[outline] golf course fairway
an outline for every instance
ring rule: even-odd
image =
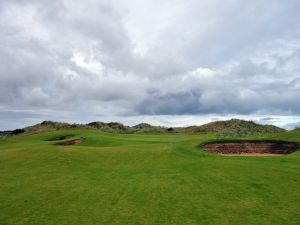
[[[288,155],[265,157],[224,156],[203,151],[200,147],[202,143],[219,138],[214,134],[117,134],[91,130],[66,130],[28,134],[28,133],[0,139],[0,225],[92,225],[96,224],[107,225],[158,225],[227,224],[300,225],[300,150]],[[266,139],[300,142],[300,130],[296,131],[256,137],[246,137],[253,139]],[[73,139],[80,140],[73,145],[58,145],[58,143]]]

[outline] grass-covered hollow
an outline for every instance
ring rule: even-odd
[[[164,134],[120,134],[89,130],[72,130],[70,139],[51,141],[46,140],[70,134],[70,130],[33,133],[26,133],[6,138],[0,140],[0,224],[7,225],[21,224],[28,225],[91,225],[95,224],[108,225],[119,225],[202,224],[286,224],[300,224],[300,150],[286,156],[272,157],[225,157],[205,152],[198,145],[220,138],[214,134],[184,134],[180,133]],[[258,140],[267,139],[300,142],[300,130],[296,131],[246,138]],[[75,145],[65,146],[57,145],[57,143],[79,138],[85,137],[85,141]]]

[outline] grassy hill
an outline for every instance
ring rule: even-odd
[[[174,128],[170,127],[155,126],[145,123],[141,123],[131,127],[122,124],[117,122],[103,123],[105,122],[93,122],[86,124],[73,124],[50,121],[45,121],[41,123],[35,125],[12,131],[6,131],[0,132],[0,136],[8,135],[13,134],[18,134],[24,132],[34,133],[44,131],[60,130],[69,129],[82,129],[97,130],[114,133],[201,133],[208,132],[217,133],[221,136],[239,137],[252,135],[267,134],[285,132],[285,130],[281,128],[271,125],[263,125],[257,124],[251,121],[247,121],[235,119],[224,121],[219,121],[213,122],[199,126],[182,127],[178,127]]]
[[[196,132],[213,132],[217,133],[222,136],[244,136],[255,135],[272,133],[276,133],[285,132],[285,130],[281,128],[271,125],[262,125],[255,123],[252,121],[248,121],[236,119],[230,119],[232,120],[222,121],[217,121],[202,125],[203,126],[194,126],[186,128],[187,131]]]
[[[32,132],[27,132],[0,140],[0,224],[7,225],[21,224],[26,225],[92,225],[97,224],[106,225],[136,225],[145,224],[149,225],[214,224],[242,224],[295,225],[300,223],[299,209],[300,205],[300,150],[288,156],[268,157],[226,157],[204,152],[198,146],[206,141],[221,139],[213,133],[157,133],[153,134],[137,133],[128,134],[103,132],[96,129],[72,129]],[[293,141],[300,142],[300,130],[275,134],[265,134],[255,138]],[[85,137],[85,141],[75,146],[62,146],[54,145],[62,141],[45,141],[62,135],[68,135],[69,139]]]

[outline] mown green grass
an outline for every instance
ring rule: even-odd
[[[153,225],[166,224],[264,224],[300,224],[300,151],[287,156],[273,157],[226,157],[203,152],[197,146],[202,143],[217,138],[214,134],[198,135],[170,134],[114,134],[84,130],[71,130],[22,135],[0,140],[0,225],[22,224],[49,225],[91,225],[95,224],[122,225],[149,224]],[[75,146],[58,146],[44,140],[64,134],[74,134],[75,138],[83,136],[87,138],[85,142]],[[300,142],[300,131],[251,138],[255,139],[276,139]]]

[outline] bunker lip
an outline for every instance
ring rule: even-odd
[[[78,139],[75,139],[68,141],[58,143],[55,145],[60,145],[65,146],[78,144],[83,142],[86,138],[84,137],[82,137]]]
[[[58,141],[67,139],[72,137],[75,135],[62,135],[64,136],[60,136],[48,139],[45,141]]]
[[[294,142],[279,141],[275,141],[237,141],[210,143],[204,144],[201,148],[205,151],[219,154],[229,156],[274,156],[290,154],[294,152],[299,148],[299,144]]]
[[[217,153],[218,155],[227,156],[246,156],[253,157],[268,156],[281,156],[285,154],[281,154],[267,153],[247,153],[231,154],[227,154]]]

